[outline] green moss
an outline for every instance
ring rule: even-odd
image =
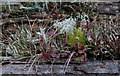
[[[81,28],[76,28],[73,34],[71,31],[68,35],[68,44],[72,46],[76,45],[77,43],[78,42],[83,45],[86,45],[86,38],[84,33]]]

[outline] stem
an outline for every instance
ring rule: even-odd
[[[67,63],[64,69],[64,74],[66,72],[66,68],[67,68],[70,62],[72,57],[75,53],[76,52],[72,52],[69,58],[68,59]]]

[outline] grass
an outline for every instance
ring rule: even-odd
[[[78,6],[80,9],[81,10],[73,9],[75,5],[74,3],[68,3],[64,4],[60,3],[61,7],[59,7],[59,3],[46,3],[43,12],[39,11],[38,13],[43,13],[44,11],[48,12],[48,16],[53,20],[50,24],[50,26],[47,30],[47,28],[41,28],[40,27],[38,31],[33,31],[32,29],[28,29],[23,25],[25,24],[21,24],[22,27],[17,27],[16,33],[14,34],[10,33],[10,36],[4,37],[4,33],[1,37],[9,39],[7,45],[2,42],[1,40],[0,44],[4,46],[5,45],[7,49],[6,50],[5,55],[8,56],[10,55],[16,58],[18,58],[30,56],[31,58],[28,63],[32,61],[33,61],[30,68],[40,59],[44,60],[49,61],[49,60],[55,62],[52,60],[62,59],[67,62],[65,63],[66,67],[69,65],[70,61],[85,61],[88,59],[116,59],[119,57],[115,55],[119,52],[119,36],[116,35],[119,34],[119,26],[117,26],[117,23],[118,17],[116,14],[115,18],[110,17],[108,18],[100,17],[98,13],[93,11],[96,11],[97,7],[97,3],[90,3],[83,3],[77,4],[76,2],[76,7]],[[24,16],[28,19],[28,24],[30,27],[34,26],[35,22],[31,23],[29,17],[26,13]],[[60,17],[55,17],[62,13],[63,14],[68,14],[68,16],[63,18],[57,19],[55,19]],[[48,8],[49,6],[54,7],[52,8]],[[49,12],[45,9],[49,9],[50,10]],[[43,24],[42,26],[47,26]],[[62,7],[66,7],[67,8],[62,8]],[[27,5],[30,3],[26,3]],[[70,14],[66,13],[69,12]],[[8,5],[7,8],[9,8]],[[57,11],[60,10],[60,12]],[[82,8],[79,7],[84,7]],[[85,8],[88,7],[90,8]],[[72,9],[70,10],[71,7]]]

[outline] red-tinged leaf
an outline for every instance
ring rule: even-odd
[[[102,26],[103,30],[105,27],[103,24]]]
[[[112,40],[113,44],[114,43],[116,42]]]
[[[87,26],[89,22],[87,21],[89,20],[86,20]]]
[[[106,44],[109,46],[114,46],[111,44]]]
[[[84,54],[84,51],[83,50],[79,50],[78,53],[80,54]]]
[[[80,24],[77,24],[77,26],[80,26]]]
[[[50,59],[50,55],[45,52],[46,51],[41,51],[41,52],[43,56],[43,58],[48,59]]]
[[[36,44],[40,44],[39,40],[38,42],[37,40]]]
[[[77,40],[73,40],[73,42],[77,42]]]
[[[78,49],[83,50],[84,50],[84,45],[83,47],[82,45],[78,47]]]

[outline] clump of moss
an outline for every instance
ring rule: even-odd
[[[77,28],[73,31],[75,32],[70,32],[68,35],[68,44],[72,46],[76,45],[77,43],[81,43],[80,44],[85,46],[86,44],[86,39],[85,34],[82,30],[81,28]]]

